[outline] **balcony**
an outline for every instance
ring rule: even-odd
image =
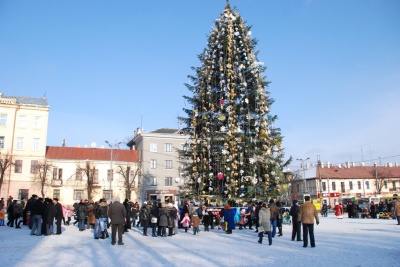
[[[51,183],[52,186],[55,187],[61,187],[63,184],[62,180],[52,180]]]

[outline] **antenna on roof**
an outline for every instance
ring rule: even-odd
[[[45,91],[43,98],[46,98],[46,95],[47,91]]]

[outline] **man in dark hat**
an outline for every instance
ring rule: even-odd
[[[297,241],[302,241],[301,236],[301,221],[298,220],[298,216],[300,208],[297,200],[293,200],[293,204],[291,208],[290,207],[289,215],[292,216],[292,239],[290,240],[294,241],[295,239],[295,237],[297,237]]]

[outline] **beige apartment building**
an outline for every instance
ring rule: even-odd
[[[49,106],[45,97],[39,98],[7,96],[0,92],[0,153],[2,180],[2,184],[0,192],[0,196],[5,197],[12,196],[16,198],[28,197],[29,193],[32,192],[31,171],[34,165],[45,158],[46,150],[48,120],[49,110]]]
[[[182,170],[183,166],[179,158],[178,149],[183,149],[184,145],[188,142],[188,136],[184,134],[181,130],[175,129],[160,129],[146,133],[143,133],[139,127],[135,132],[134,137],[128,144],[130,148],[138,151],[141,165],[141,187],[140,198],[142,201],[157,201],[181,204],[179,199],[180,189],[183,184]]]

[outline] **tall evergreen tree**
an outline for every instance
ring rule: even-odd
[[[270,106],[274,101],[267,90],[268,83],[262,75],[266,68],[263,63],[258,60],[255,50],[257,42],[251,35],[250,27],[246,25],[239,13],[233,11],[227,1],[225,8],[220,17],[216,20],[212,31],[208,38],[208,45],[200,56],[201,66],[193,69],[196,75],[189,75],[191,83],[186,85],[194,96],[183,96],[192,107],[183,109],[188,116],[179,119],[187,125],[185,129],[190,135],[189,149],[181,152],[182,157],[187,159],[186,176],[193,196],[211,195],[223,199],[240,200],[247,200],[261,197],[276,196],[279,192],[279,185],[283,180],[282,171],[285,165],[289,164],[291,159],[284,164],[283,160],[282,137],[279,128],[274,127],[274,121],[278,118],[270,113]]]

